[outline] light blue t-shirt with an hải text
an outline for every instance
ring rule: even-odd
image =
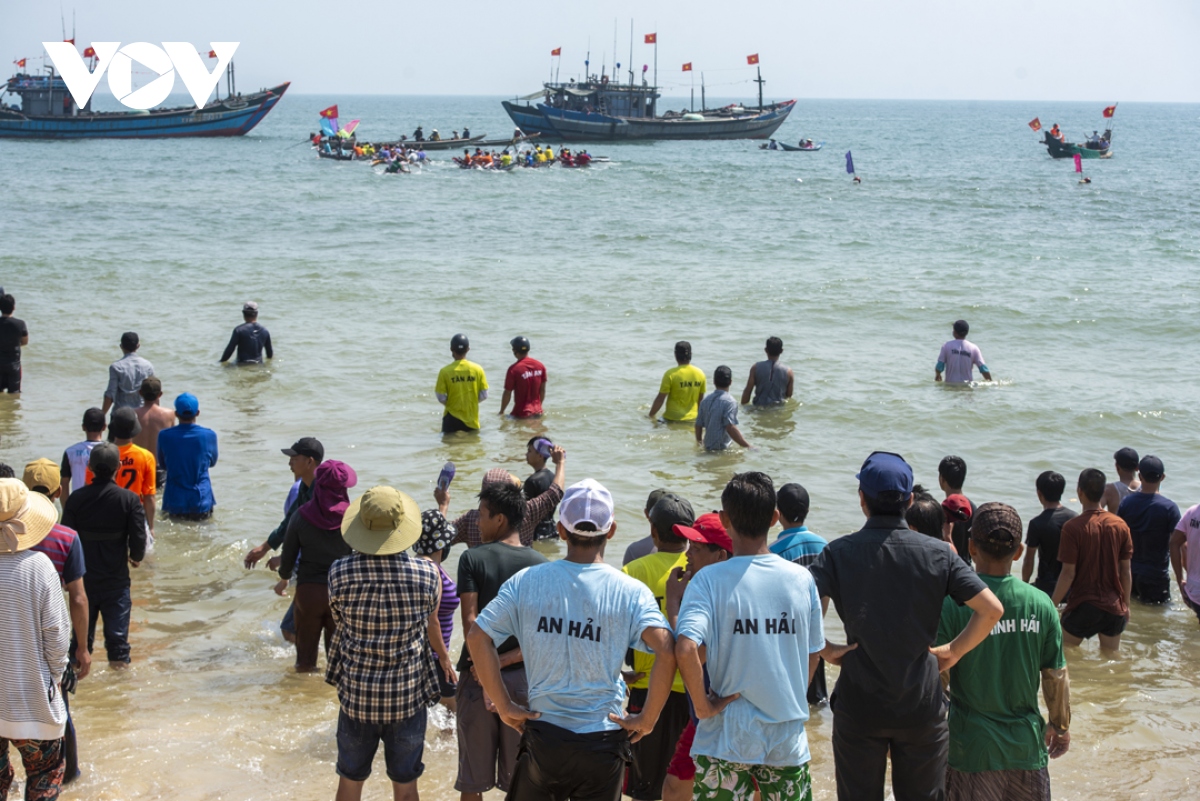
[[[618,725],[607,718],[610,713],[621,714],[627,691],[620,672],[628,649],[648,651],[641,637],[646,628],[670,628],[648,586],[604,563],[581,564],[562,560],[523,569],[503,584],[497,596],[480,613],[475,623],[499,645],[512,635],[520,641],[527,679],[530,710],[541,713],[541,720],[578,734],[618,729]]]
[[[821,607],[814,580],[807,569],[773,554],[732,558],[699,570],[686,588],[675,633],[707,648],[706,666],[712,690],[720,696],[741,694],[718,715],[699,721],[691,753],[743,764],[793,767],[808,763],[810,754],[804,725],[809,716],[807,693],[809,656],[825,647]]]

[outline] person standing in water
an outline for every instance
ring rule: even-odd
[[[247,301],[242,308],[244,323],[234,329],[232,336],[219,362],[226,363],[237,349],[237,364],[263,364],[263,351],[268,359],[273,358],[273,350],[269,331],[257,322],[259,311],[258,304],[253,301]]]
[[[445,408],[442,424],[442,433],[467,432],[476,432],[480,429],[479,412],[479,403],[487,399],[488,385],[483,368],[467,360],[466,356],[470,349],[468,336],[460,333],[452,338],[450,345],[454,361],[441,369],[438,376],[435,391],[438,400]]]
[[[514,418],[540,417],[543,412],[542,405],[544,401],[547,376],[544,364],[528,355],[531,347],[528,337],[519,336],[512,339],[510,343],[516,361],[508,368],[499,414],[504,415],[510,401],[514,402],[512,414]]]
[[[674,353],[678,365],[666,371],[660,384],[659,392],[653,402],[648,416],[654,420],[665,401],[666,409],[663,416],[665,420],[673,422],[695,420],[698,413],[698,407],[706,392],[706,377],[703,371],[691,364],[692,354],[691,344],[686,341],[680,341],[675,344]]]
[[[741,397],[741,404],[750,404],[753,391],[753,405],[758,406],[780,405],[792,397],[794,389],[794,375],[792,369],[781,363],[779,358],[783,351],[783,341],[778,337],[773,336],[767,339],[765,347],[767,359],[756,363],[751,369],[747,383]]]
[[[953,339],[943,344],[936,367],[935,381],[942,382],[945,371],[945,383],[970,383],[973,379],[973,370],[977,365],[984,380],[991,381],[992,377],[979,348],[966,339],[970,325],[964,320],[959,319],[953,323]]]

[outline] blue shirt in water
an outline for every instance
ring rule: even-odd
[[[610,713],[621,715],[627,691],[620,673],[628,648],[649,652],[641,637],[647,628],[670,628],[648,586],[603,563],[582,564],[562,560],[523,569],[503,584],[498,594],[480,613],[475,623],[499,646],[512,635],[519,639],[525,664],[530,709],[541,714],[541,720],[579,734],[619,729],[618,725],[607,718]]]
[[[824,538],[808,530],[806,526],[800,526],[782,531],[776,541],[769,546],[772,553],[776,554],[793,563],[804,566],[809,565],[826,546],[827,542]]]
[[[182,423],[173,427],[164,429],[159,433],[158,446],[158,465],[168,473],[163,494],[162,507],[166,513],[191,514],[210,512],[215,504],[208,471],[218,460],[217,436],[212,430],[192,423]]]
[[[706,665],[713,691],[722,696],[741,694],[719,714],[698,723],[692,753],[741,764],[795,767],[811,760],[804,725],[809,716],[807,693],[809,656],[821,650],[825,643],[820,602],[815,583],[807,569],[770,554],[732,558],[698,571],[685,592],[675,634],[707,647]]]

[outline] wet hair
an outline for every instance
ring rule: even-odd
[[[938,468],[939,474],[949,487],[959,490],[963,487],[967,473],[967,464],[961,457],[951,455],[942,459]]]
[[[905,513],[905,519],[910,529],[939,540],[943,539],[943,528],[945,520],[945,514],[941,504],[926,492],[923,497],[915,500]]]
[[[1045,471],[1038,476],[1036,480],[1036,488],[1047,501],[1054,502],[1060,501],[1066,486],[1065,478],[1059,473],[1052,471]]]
[[[15,308],[15,298],[9,294],[0,295],[0,313],[7,314],[12,314]]]
[[[732,383],[732,370],[728,366],[720,365],[714,373],[714,385],[718,388],[724,389],[730,387]]]
[[[525,519],[527,505],[521,487],[511,482],[498,482],[485,485],[478,496],[481,503],[486,504],[489,510],[493,515],[500,514],[504,515],[511,530],[517,529]]]
[[[882,491],[878,496],[863,494],[868,511],[871,516],[900,516],[905,512],[909,504],[910,496],[895,490]]]
[[[680,341],[675,344],[674,351],[675,357],[677,361],[690,362],[692,357],[692,347],[690,343],[686,341]]]
[[[0,463],[0,478],[15,478],[15,474],[12,467],[5,463]]]
[[[778,337],[772,336],[767,339],[766,342],[765,349],[768,356],[777,356],[781,354],[783,350],[783,341]]]
[[[1078,493],[1092,503],[1098,503],[1102,500],[1107,481],[1105,474],[1101,470],[1094,468],[1087,468],[1080,473],[1078,481]]]
[[[147,402],[152,401],[162,396],[162,387],[161,380],[154,376],[144,379],[139,389],[140,396]]]
[[[731,528],[738,532],[741,536],[751,538],[766,538],[771,525],[776,507],[776,495],[771,478],[767,474],[759,472],[748,472],[734,475],[723,491],[721,497],[723,510],[728,517]]]

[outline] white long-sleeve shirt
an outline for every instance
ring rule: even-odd
[[[7,739],[53,740],[63,737],[66,711],[60,688],[61,679],[67,663],[70,638],[70,620],[57,572],[47,555],[32,550],[15,553],[0,553],[0,675],[0,737]]]

